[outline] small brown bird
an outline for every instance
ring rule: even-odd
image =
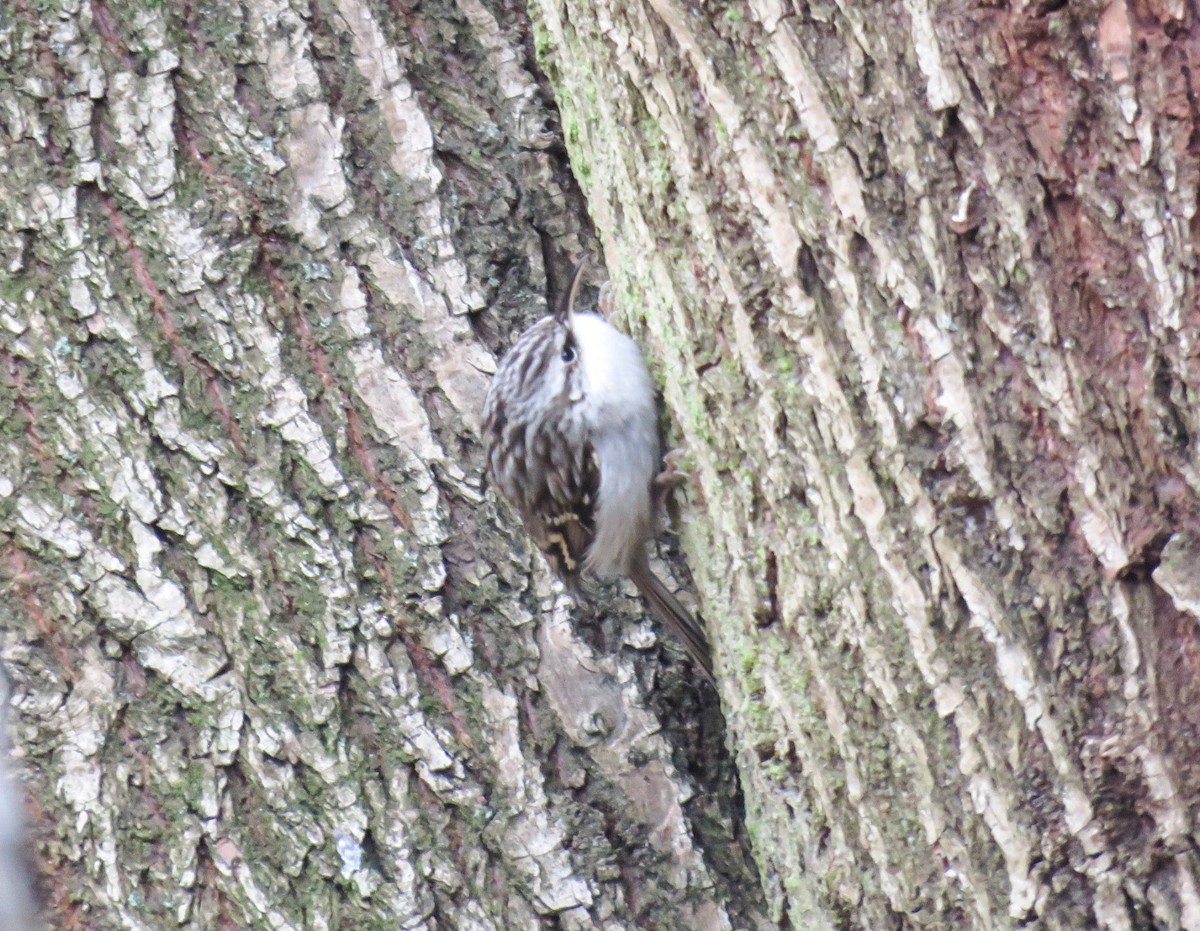
[[[574,312],[574,303],[584,263],[578,264],[554,314],[542,318],[525,331],[502,360],[483,407],[488,478],[520,515],[526,528],[557,574],[575,590],[581,571],[603,576],[628,575],[660,621],[678,638],[706,678],[713,681],[711,652],[703,629],[650,568],[646,548],[655,527],[655,481],[660,464],[654,389],[638,345],[596,314]]]

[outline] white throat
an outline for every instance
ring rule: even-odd
[[[653,416],[653,387],[640,350],[634,341],[597,315],[589,313],[579,313],[572,316],[571,324],[578,346],[589,400],[601,407],[622,410],[628,415],[635,409],[648,409]]]

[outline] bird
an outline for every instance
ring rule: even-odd
[[[603,578],[628,576],[657,618],[682,645],[706,680],[715,683],[710,644],[703,628],[652,570],[646,549],[655,531],[659,483],[670,480],[670,472],[661,471],[655,390],[638,344],[595,313],[575,312],[574,305],[586,260],[578,262],[554,312],[538,320],[523,332],[501,360],[484,401],[483,426],[488,481],[517,512],[525,528],[556,574],[577,594],[584,573]]]

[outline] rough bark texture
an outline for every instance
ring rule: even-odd
[[[695,692],[678,657],[658,648],[634,598],[601,590],[599,614],[572,610],[514,524],[482,487],[477,420],[495,353],[544,310],[547,285],[583,247],[583,204],[569,172],[523,8],[473,0],[171,0],[18,0],[0,4],[0,539],[2,656],[14,682],[14,729],[49,915],[60,928],[531,928],[760,927],[764,912],[755,867],[739,834],[738,793],[714,697]]]
[[[636,321],[664,374],[665,396],[697,469],[695,513],[684,538],[711,630],[753,838],[773,912],[799,927],[1200,928],[1195,814],[1200,797],[1200,415],[1195,276],[1197,23],[1195,6],[1166,2],[976,3],[971,0],[712,4],[624,0],[587,5],[538,0],[539,37],[562,107],[571,155],[607,254],[617,304]]]

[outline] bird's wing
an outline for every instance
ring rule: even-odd
[[[522,514],[531,535],[557,574],[567,582],[575,582],[582,568],[584,557],[594,537],[596,504],[600,481],[598,461],[590,444],[572,444],[557,436],[548,436],[537,441],[542,462],[549,462],[549,467],[540,471],[539,481]]]

